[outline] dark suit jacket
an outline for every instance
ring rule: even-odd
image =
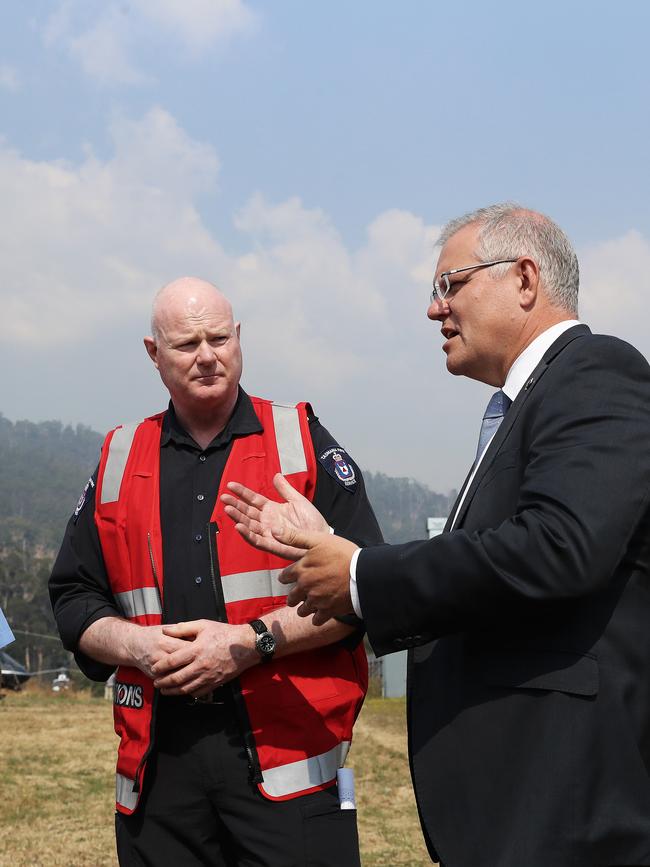
[[[429,541],[362,550],[356,569],[360,600],[371,644],[378,655],[410,646],[409,687],[409,742],[412,773],[420,815],[432,856],[450,867],[602,867],[650,864],[650,367],[634,348],[614,338],[594,335],[584,326],[575,326],[558,338],[512,405],[484,457],[452,531]]]

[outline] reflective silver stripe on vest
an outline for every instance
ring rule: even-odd
[[[272,407],[277,446],[280,460],[281,471],[283,475],[307,471],[307,463],[300,428],[298,411],[296,407],[273,404]]]
[[[117,428],[114,432],[109,445],[109,450],[104,472],[100,503],[114,502],[118,500],[121,483],[134,436],[139,423],[134,423]]]
[[[114,594],[116,601],[127,618],[148,615],[162,615],[162,611],[157,589],[154,587],[140,587],[127,591]]]
[[[294,793],[306,790],[329,782],[336,777],[337,769],[343,765],[350,746],[350,741],[343,741],[331,750],[317,756],[269,769],[263,771],[263,789],[270,797],[281,797]]]
[[[134,781],[126,777],[119,773],[116,773],[116,802],[123,807],[129,810],[133,810],[137,807],[138,793],[133,791]]]
[[[225,604],[239,601],[269,597],[286,597],[290,589],[289,585],[282,584],[277,580],[282,568],[272,570],[261,570],[230,574],[221,577]]]

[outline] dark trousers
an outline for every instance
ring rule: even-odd
[[[360,865],[355,811],[340,811],[336,786],[316,793],[284,801],[270,801],[261,795],[256,785],[249,782],[248,766],[231,704],[189,706],[181,700],[161,699],[156,725],[156,745],[149,759],[140,806],[131,817],[116,813],[116,833],[118,856],[121,867],[192,867],[202,865],[213,867],[355,867]]]

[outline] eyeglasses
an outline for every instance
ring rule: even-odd
[[[516,262],[518,258],[508,258],[510,259],[497,260],[454,269],[441,273],[438,278],[433,280],[433,290],[430,297],[431,304],[436,300],[442,301],[448,296],[454,284],[450,284],[449,277],[462,272],[490,267],[495,265]]]

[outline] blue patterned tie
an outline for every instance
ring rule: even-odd
[[[488,443],[499,427],[506,413],[512,402],[501,389],[493,394],[489,402],[484,415],[480,432],[475,464],[478,461]]]

